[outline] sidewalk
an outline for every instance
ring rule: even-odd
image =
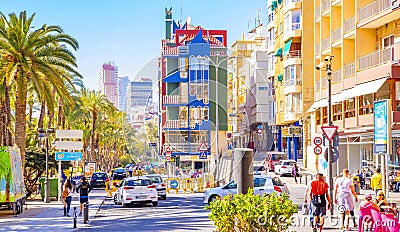
[[[74,193],[71,206],[70,217],[63,216],[63,203],[54,200],[47,204],[37,200],[27,201],[22,214],[15,217],[12,215],[12,211],[0,211],[0,231],[61,231],[73,231],[73,208],[77,206],[77,214],[79,214],[79,194]],[[104,202],[106,194],[104,190],[95,190],[89,194],[89,219],[88,223],[90,223],[92,218],[95,216],[101,204]],[[83,216],[78,216],[77,225],[78,229],[86,226],[89,224],[83,224]]]

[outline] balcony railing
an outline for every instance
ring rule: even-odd
[[[316,81],[316,89],[318,92],[321,88],[321,82],[320,81]]]
[[[375,66],[376,66],[389,61],[393,61],[393,47],[389,47],[382,50],[376,51],[374,52],[359,58],[358,59],[359,70],[361,70]]]
[[[165,123],[163,128],[175,129],[182,128],[188,128],[188,120],[186,119],[184,120],[167,120]]]
[[[182,104],[187,103],[188,99],[180,95],[164,95],[163,98],[163,104]]]
[[[332,32],[332,42],[335,42],[341,39],[341,28],[339,28],[333,31]]]
[[[352,17],[344,21],[344,33],[347,33],[355,29],[355,17]]]
[[[327,88],[328,86],[328,77],[324,77],[322,80],[322,88]]]
[[[302,85],[302,83],[301,79],[287,79],[285,82],[285,87],[297,85]]]
[[[319,6],[318,5],[315,9],[315,17],[317,21],[320,17],[321,11],[321,7]]]
[[[169,143],[170,148],[171,147],[173,152],[190,152],[194,153],[198,152],[199,146],[200,148],[201,143],[190,143],[187,141],[180,143]],[[208,144],[207,145],[209,148]]]
[[[341,70],[338,70],[332,73],[332,80],[334,83],[339,82],[342,80],[342,75]]]
[[[323,39],[321,43],[321,47],[322,51],[328,49],[330,46],[330,37],[326,37],[328,38]]]
[[[176,46],[169,46],[173,44],[172,43],[170,40],[164,39],[166,40],[162,40],[162,55],[178,55],[178,47]]]
[[[292,30],[300,30],[301,28],[301,23],[292,23]]]
[[[324,12],[328,10],[330,6],[330,1],[328,0],[326,0],[322,2],[322,12]]]
[[[352,63],[346,64],[344,67],[344,77],[346,77],[353,76],[355,73],[355,64],[354,62]]]
[[[388,8],[390,8],[392,0],[377,0],[363,7],[359,10],[359,20],[360,22],[380,13]]]
[[[321,48],[320,44],[316,44],[315,49],[315,51],[316,55],[320,55],[321,50],[319,49]]]

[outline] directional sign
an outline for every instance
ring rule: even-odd
[[[201,152],[199,155],[199,159],[207,159],[207,153],[205,152]]]
[[[321,128],[325,135],[328,139],[330,141],[331,141],[337,131],[338,127],[339,126],[322,126]]]
[[[58,161],[77,161],[82,160],[82,152],[56,152],[55,155],[55,160]]]
[[[332,148],[332,163],[335,163],[339,158],[339,152],[337,148],[333,147]],[[324,153],[324,157],[327,162],[328,160],[328,149],[330,148],[327,148]]]
[[[170,182],[170,186],[172,189],[176,189],[177,188],[179,184],[177,180],[171,180]]]
[[[82,138],[83,136],[83,131],[81,130],[56,130],[56,138]]]
[[[83,142],[79,141],[56,141],[55,146],[56,149],[61,150],[82,150],[83,148]]]
[[[316,155],[320,155],[321,154],[323,150],[322,147],[321,147],[318,145],[314,147],[314,152]]]
[[[322,137],[318,136],[316,137],[315,137],[313,141],[315,143],[313,144],[319,146],[322,145],[323,141]]]
[[[205,142],[202,142],[200,146],[198,147],[198,151],[201,151],[199,152],[204,151],[208,151],[208,147]]]

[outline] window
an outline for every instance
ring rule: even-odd
[[[315,115],[317,125],[321,125],[321,113],[320,109],[317,109]]]
[[[301,10],[297,10],[299,11],[289,11],[284,17],[285,29],[285,33],[287,33],[294,30],[300,30],[301,28]]]
[[[201,57],[190,57],[190,70],[209,70],[209,60],[205,58]],[[182,59],[181,57],[180,59]]]
[[[254,187],[261,187],[265,185],[266,181],[266,179],[264,178],[255,178],[254,181]]]
[[[355,117],[355,99],[353,98],[348,100],[347,100],[344,102],[345,106],[345,118]]]
[[[323,124],[328,123],[327,111],[327,107],[323,107],[322,110],[322,122]]]
[[[333,105],[333,121],[342,120],[342,105],[341,103],[339,104]]]
[[[295,94],[290,94],[286,96],[286,103],[285,112],[296,112],[296,113],[300,112],[301,106],[301,94],[297,93],[293,93]]]
[[[394,35],[393,35],[383,38],[383,42],[382,44],[384,49],[390,47],[392,47],[394,44]]]
[[[284,69],[285,77],[285,86],[289,86],[299,84],[301,84],[301,65],[290,65]]]
[[[373,106],[374,98],[374,94],[367,94],[369,95],[360,96],[359,99],[359,115],[372,114],[373,112]]]
[[[183,78],[187,78],[188,74],[187,75],[188,67],[188,58],[179,58],[179,65],[178,63],[179,67],[180,77]]]
[[[279,33],[282,34],[283,32],[283,25],[282,21],[279,25]]]

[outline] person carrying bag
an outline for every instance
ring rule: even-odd
[[[61,200],[64,206],[64,216],[65,216],[69,217],[69,213],[72,199],[72,192],[73,187],[71,183],[70,179],[67,179],[64,184],[64,186],[63,190],[61,194]]]

